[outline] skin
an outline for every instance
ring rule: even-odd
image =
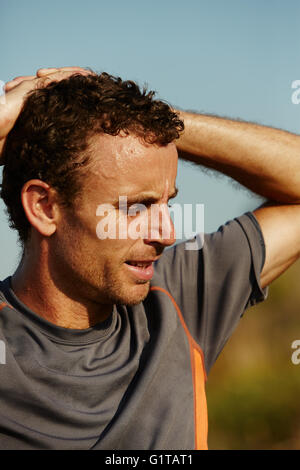
[[[219,171],[231,177],[254,192],[266,198],[269,201],[253,211],[258,221],[262,231],[266,249],[266,256],[260,279],[262,287],[266,287],[276,279],[300,257],[300,171],[298,170],[300,163],[299,155],[300,141],[299,135],[264,126],[216,117],[180,112],[180,116],[185,122],[185,131],[177,143],[179,157]]]
[[[144,144],[137,137],[130,135],[126,137],[118,136],[100,135],[91,140],[92,160],[83,181],[81,195],[75,200],[73,210],[67,210],[59,205],[56,192],[42,181],[32,180],[23,185],[22,200],[25,212],[32,226],[32,234],[26,249],[23,261],[12,278],[12,286],[17,296],[35,312],[59,326],[77,329],[87,328],[106,319],[110,314],[114,303],[133,305],[142,301],[149,292],[150,280],[143,280],[137,277],[126,261],[155,260],[160,257],[165,247],[172,245],[176,239],[174,229],[168,210],[163,210],[160,222],[169,225],[171,234],[165,239],[160,227],[152,234],[150,228],[146,234],[144,229],[140,238],[112,239],[101,240],[97,237],[96,228],[101,218],[96,216],[97,207],[102,203],[115,204],[120,195],[127,195],[129,206],[135,202],[143,203],[146,207],[146,219],[151,227],[150,207],[152,203],[159,204],[166,209],[169,198],[175,195],[175,186],[178,156],[175,144],[162,147]],[[117,205],[114,209],[117,220],[121,214]],[[128,215],[128,227],[135,216]]]
[[[5,143],[6,137],[12,128],[22,108],[25,98],[29,92],[35,89],[44,87],[55,81],[59,81],[67,78],[76,73],[77,74],[88,75],[86,74],[92,73],[80,67],[64,67],[60,68],[50,68],[48,69],[42,68],[37,71],[36,75],[32,76],[19,76],[10,81],[5,84],[5,104],[0,104],[0,165],[1,163],[1,153]]]
[[[300,225],[299,136],[283,131],[253,124],[179,111],[180,117],[184,120],[185,130],[176,144],[179,153],[179,157],[216,170],[230,176],[254,192],[268,198],[268,202],[254,211],[262,231],[266,248],[266,257],[261,276],[261,286],[266,287],[300,257]],[[111,301],[105,298],[104,293],[88,281],[82,293],[80,279],[72,280],[78,288],[73,290],[73,284],[67,285],[61,274],[70,272],[70,267],[64,264],[64,254],[68,253],[78,272],[82,272],[83,268],[79,266],[84,255],[89,257],[89,264],[84,262],[86,271],[93,271],[96,250],[92,254],[92,230],[83,229],[83,209],[79,220],[59,209],[55,193],[44,183],[38,180],[27,183],[23,188],[22,199],[24,208],[32,227],[32,244],[16,274],[13,279],[13,286],[20,298],[39,313],[57,324],[72,327],[94,324],[100,317],[105,319],[111,310]],[[79,67],[39,69],[35,77],[19,77],[6,84],[6,104],[0,106],[0,154],[8,132],[12,129],[26,95],[31,89],[44,86],[54,80],[59,80],[75,73],[91,73]],[[99,273],[106,269],[105,278],[110,286],[111,300],[118,295],[129,295],[129,301],[134,302],[136,294],[146,293],[148,286],[132,285],[123,267],[125,254],[142,256],[147,254],[157,253],[168,243],[154,240],[147,243],[147,236],[141,246],[137,241],[120,252],[119,263],[113,268],[108,259],[106,264],[96,265],[96,278],[102,286],[105,282]],[[118,146],[113,154],[120,174],[126,175],[126,166],[133,156],[129,148],[123,149],[125,153]],[[173,182],[170,174],[166,176],[166,169],[160,172],[163,167],[157,166],[157,176],[161,181],[160,186],[161,201],[164,205]],[[106,153],[107,163],[100,168],[94,168],[94,175],[103,176],[103,185],[118,178],[110,173],[111,153]],[[143,173],[140,171],[141,181],[147,180],[153,169],[149,159],[144,159]],[[54,266],[50,256],[55,246],[61,261],[61,270]],[[39,299],[36,285],[43,285],[43,295]],[[102,251],[107,257],[106,244],[102,243]],[[60,244],[54,244],[59,232],[61,239]],[[99,315],[99,301],[103,312]],[[133,178],[128,169],[127,177]],[[126,152],[127,160],[121,158]],[[110,254],[111,259],[115,259],[115,254]],[[90,244],[84,244],[85,237]],[[75,237],[76,229],[80,235]],[[41,262],[46,269],[40,268]],[[35,276],[38,271],[40,280]],[[101,193],[101,187],[95,189]],[[116,283],[112,274],[116,274]],[[126,279],[123,285],[123,273]],[[132,168],[133,175],[137,170]],[[90,180],[86,190],[90,188]],[[69,247],[77,247],[77,251]]]

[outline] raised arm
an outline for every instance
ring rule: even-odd
[[[299,258],[300,254],[300,136],[284,131],[245,122],[229,120],[211,116],[199,115],[180,111],[179,113],[185,124],[185,131],[177,142],[178,154],[182,158],[216,170],[230,176],[254,192],[268,199],[268,203],[253,211],[261,227],[266,247],[266,260],[261,276],[261,283],[263,287],[269,284]]]

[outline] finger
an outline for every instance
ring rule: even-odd
[[[7,82],[4,87],[4,91],[7,92],[9,91],[18,85],[23,81],[28,80],[45,77],[52,74],[62,72],[68,72],[71,74],[70,75],[76,72],[83,74],[89,74],[93,73],[89,71],[88,70],[81,67],[63,67],[59,68],[43,68],[38,70],[36,76],[33,75],[29,76],[19,76],[14,78],[14,79]]]
[[[38,77],[40,77],[54,73],[60,71],[68,71],[72,72],[80,71],[84,72],[87,70],[83,68],[78,66],[65,66],[67,67],[53,68],[44,68],[38,69],[37,74]]]
[[[36,88],[40,88],[45,87],[51,83],[54,82],[60,81],[64,79],[68,78],[76,73],[79,73],[83,75],[87,75],[91,73],[84,69],[80,70],[74,68],[74,70],[59,70],[53,73],[40,77],[36,78],[36,85],[35,83]]]
[[[4,86],[4,90],[6,93],[12,90],[18,86],[25,82],[32,82],[31,89],[37,88],[41,88],[55,81],[59,81],[69,77],[75,73],[79,73],[85,75],[92,73],[84,69],[79,69],[75,67],[71,67],[65,70],[65,68],[57,69],[48,69],[48,71],[54,70],[54,72],[43,75],[43,73],[40,77],[34,76],[19,76],[8,82]],[[29,83],[27,83],[26,88],[30,88]]]
[[[36,75],[37,77],[41,77],[49,74],[52,73],[56,72],[59,69],[57,68],[41,68],[37,70]]]
[[[20,84],[22,81],[29,80],[36,78],[35,76],[19,76],[10,81],[5,84],[4,89],[6,92],[10,90]]]

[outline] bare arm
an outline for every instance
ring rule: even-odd
[[[266,245],[266,260],[261,276],[261,283],[263,287],[269,284],[288,268],[300,255],[300,136],[288,132],[244,122],[229,120],[211,116],[199,115],[180,111],[179,113],[185,124],[185,130],[177,143],[179,157],[219,171],[233,178],[254,192],[272,201],[255,210],[254,213],[260,224]]]
[[[219,171],[230,176],[254,192],[273,201],[292,203],[300,202],[300,136],[288,132],[254,124],[215,117],[182,112],[178,112],[185,122],[185,131],[177,142],[177,146],[180,157]]]

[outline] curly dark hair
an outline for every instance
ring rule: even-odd
[[[82,173],[90,160],[88,149],[89,138],[101,132],[115,136],[121,133],[132,134],[143,139],[146,143],[164,146],[178,138],[185,125],[165,102],[154,99],[154,91],[141,90],[135,82],[123,80],[105,73],[99,74],[92,73],[87,75],[75,74],[68,78],[33,91],[27,97],[22,110],[13,128],[7,137],[2,157],[4,163],[3,178],[1,189],[1,196],[6,205],[11,227],[17,230],[22,244],[27,242],[30,232],[30,224],[24,212],[20,196],[23,185],[30,179],[40,179],[46,182],[57,191],[61,203],[65,206],[71,208],[75,198],[80,193]]]

